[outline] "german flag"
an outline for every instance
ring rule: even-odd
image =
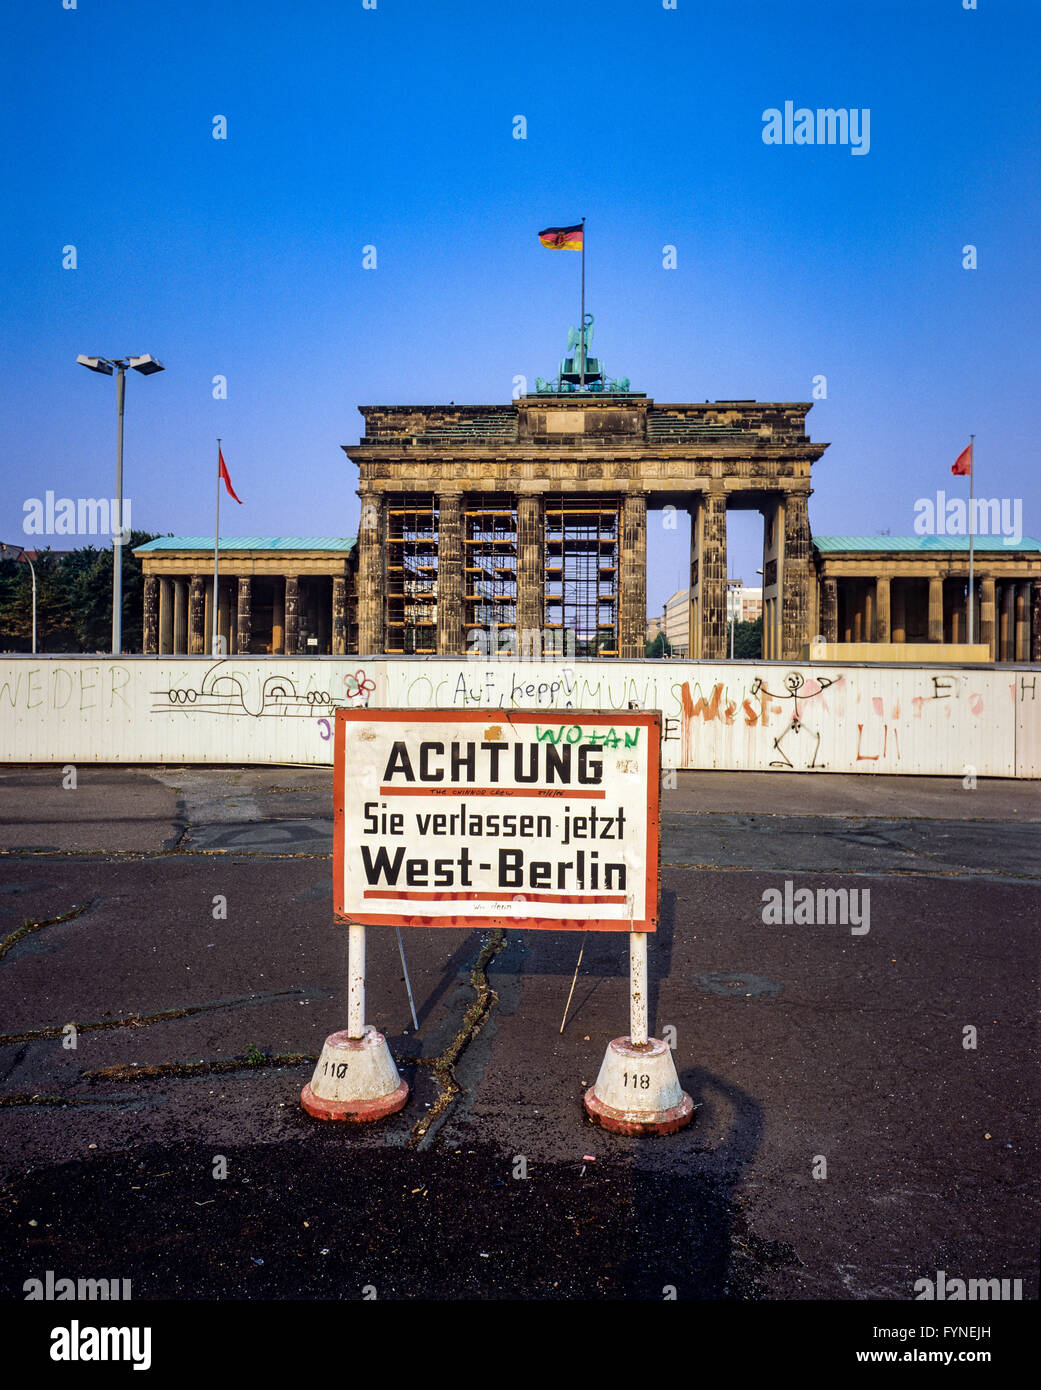
[[[584,230],[582,223],[571,227],[553,227],[545,229],[538,234],[542,245],[551,249],[563,249],[582,250]]]

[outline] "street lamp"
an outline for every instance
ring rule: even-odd
[[[143,375],[150,375],[163,370],[162,364],[150,354],[111,359],[81,355],[76,358],[78,363],[95,372],[110,376],[117,370],[117,438],[116,515],[113,530],[113,589],[112,648],[114,656],[121,653],[122,561],[123,531],[122,519],[123,487],[123,432],[126,368],[130,366]]]
[[[35,569],[25,549],[19,546],[0,543],[0,560],[18,561],[23,560],[29,565],[32,577],[32,652],[35,656],[37,650],[37,587]]]
[[[736,606],[731,602],[730,594],[740,593],[743,588],[743,578],[728,580],[726,586],[728,597],[727,605],[730,624],[730,659],[734,660],[734,646],[736,615]]]

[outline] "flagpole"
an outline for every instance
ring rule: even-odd
[[[582,227],[581,272],[581,312],[580,319],[582,359],[580,381],[580,389],[584,390],[585,382],[586,354],[585,299],[585,216],[581,220]]]
[[[968,639],[970,646],[974,641],[974,557],[973,508],[974,486],[974,434],[970,434],[970,488],[969,511],[969,573],[968,596]]]
[[[219,590],[219,516],[221,479],[220,474],[221,438],[218,436],[218,467],[216,489],[216,510],[214,560],[214,575],[212,609],[211,655],[218,655]]]

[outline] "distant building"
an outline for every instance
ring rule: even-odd
[[[762,617],[763,608],[763,588],[747,588],[742,586],[728,589],[727,604],[727,612],[728,622],[752,622]]]
[[[659,631],[664,632],[670,644],[673,656],[689,658],[689,637],[691,618],[690,590],[679,589],[665,601],[662,614],[648,621],[647,642],[653,641]],[[727,622],[750,622],[762,617],[763,600],[762,588],[727,588]]]

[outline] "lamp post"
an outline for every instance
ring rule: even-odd
[[[27,551],[22,547],[8,544],[0,543],[0,560],[23,561],[28,564],[31,572],[32,580],[32,652],[35,656],[37,650],[37,586],[35,569]]]
[[[112,648],[114,656],[121,653],[122,564],[122,550],[124,537],[122,520],[123,502],[123,434],[126,368],[130,366],[145,376],[164,370],[163,365],[149,353],[141,356],[111,359],[78,355],[76,361],[94,372],[110,376],[117,370],[117,434],[116,513],[113,529],[113,585]]]
[[[743,579],[732,579],[727,582],[728,602],[728,614],[730,621],[730,659],[734,660],[734,652],[736,617],[735,607],[731,600],[730,595],[741,591],[743,587]]]

